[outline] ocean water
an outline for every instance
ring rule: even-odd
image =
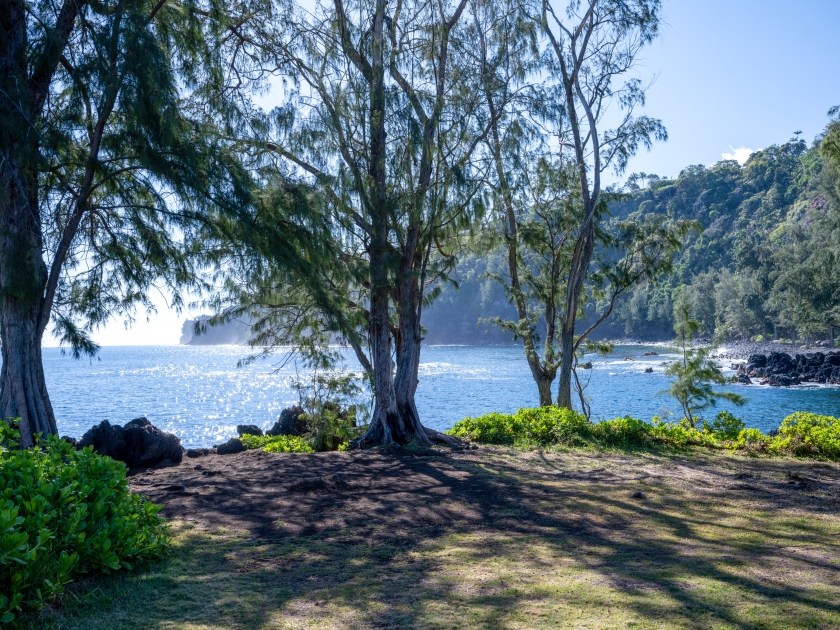
[[[179,436],[186,447],[211,446],[236,435],[236,424],[254,424],[268,429],[275,421],[281,410],[299,400],[291,384],[297,378],[293,364],[280,369],[269,359],[239,369],[236,362],[247,354],[247,348],[236,346],[132,346],[102,348],[97,359],[76,360],[54,348],[44,348],[46,378],[61,435],[79,436],[104,419],[120,424],[144,414],[152,423]],[[520,346],[432,346],[423,349],[417,398],[418,410],[425,425],[442,431],[461,419],[494,411],[509,412],[538,403],[537,393]],[[628,414],[647,420],[679,406],[662,391],[669,385],[662,363],[674,357],[661,347],[619,346],[612,357],[587,357],[594,362],[593,370],[580,373],[589,380],[585,395],[590,399],[593,419],[608,419]],[[739,410],[725,402],[717,408],[732,410],[749,425],[766,431],[778,426],[786,415],[799,410],[834,415],[840,414],[840,387],[818,386],[783,388],[735,385],[731,388],[750,400]],[[348,369],[359,369],[353,358],[347,357]],[[642,357],[649,350],[658,351],[660,356]],[[643,372],[648,366],[655,370],[651,375]]]

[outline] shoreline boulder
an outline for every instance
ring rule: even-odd
[[[768,355],[751,355],[746,363],[733,364],[732,368],[738,371],[738,381],[747,385],[749,379],[754,378],[765,379],[761,382],[772,386],[785,387],[810,382],[825,384],[840,384],[840,353],[834,352],[825,353],[821,352],[816,352],[809,354],[797,354],[792,357],[788,353],[772,352]]]
[[[216,453],[220,455],[225,455],[236,454],[246,450],[244,445],[239,438],[232,438],[224,443],[215,447]]]
[[[239,436],[248,435],[263,436],[263,432],[261,428],[255,425],[237,425],[236,429]]]
[[[129,468],[148,467],[154,466],[168,460],[174,464],[180,463],[183,455],[180,439],[173,434],[164,432],[150,423],[144,416],[130,421],[125,426],[111,425],[107,419],[88,430],[75,446],[80,449],[91,445],[95,452],[125,463]]]
[[[266,432],[266,435],[274,436],[285,435],[301,435],[307,431],[307,423],[299,418],[307,412],[299,405],[296,405],[282,410],[277,422]]]

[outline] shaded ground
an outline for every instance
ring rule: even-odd
[[[840,465],[702,453],[682,456],[524,452],[503,448],[477,450],[276,454],[254,451],[231,456],[208,456],[132,477],[132,488],[165,505],[164,514],[173,521],[174,556],[145,573],[75,587],[62,608],[44,614],[33,623],[40,628],[212,629],[225,628],[840,628]]]

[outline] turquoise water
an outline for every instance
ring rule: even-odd
[[[256,424],[268,429],[282,409],[298,401],[291,384],[296,377],[293,365],[277,370],[269,360],[239,369],[235,366],[248,350],[234,346],[132,346],[102,348],[98,360],[75,360],[54,348],[44,348],[46,378],[61,434],[78,436],[104,418],[121,424],[143,414],[156,425],[179,436],[187,448],[217,444],[235,434],[236,424]],[[536,389],[519,347],[436,346],[423,349],[417,403],[424,424],[443,431],[465,416],[497,411],[508,412],[538,403]],[[587,374],[590,378],[586,393],[591,402],[593,420],[630,414],[646,420],[678,405],[661,392],[669,383],[661,363],[674,355],[641,357],[646,350],[664,351],[660,347],[622,346],[609,358],[593,357],[594,369]],[[750,399],[740,410],[723,403],[720,409],[731,409],[749,425],[766,431],[776,427],[787,414],[801,410],[840,416],[840,387],[818,386],[785,389],[736,385],[731,388]],[[653,367],[654,374],[644,374],[645,367]]]

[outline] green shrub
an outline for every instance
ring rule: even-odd
[[[56,436],[51,436],[38,447],[26,450],[14,450],[19,435],[9,424],[0,421],[0,570],[0,623],[11,623],[19,611],[37,610],[61,594],[65,585],[77,574],[108,573],[132,568],[137,562],[161,556],[168,547],[163,521],[158,515],[159,507],[130,492],[124,463],[93,453],[91,447],[78,451]]]
[[[545,407],[520,409],[514,416],[514,426],[518,426],[523,437],[521,441],[545,446],[553,444],[561,444],[569,446],[582,445],[586,443],[591,429],[591,425],[584,415],[568,409],[551,406]]]
[[[347,446],[352,439],[361,435],[367,426],[357,427],[356,420],[358,408],[355,404],[344,409],[332,401],[317,403],[310,403],[311,412],[303,415],[309,429],[306,436],[307,442],[314,451],[335,451]]]
[[[744,450],[753,453],[766,451],[768,447],[768,437],[758,429],[754,428],[748,428],[740,431],[736,441],[732,446],[733,450]]]
[[[520,437],[520,427],[516,422],[513,415],[493,412],[477,418],[468,417],[456,423],[447,433],[460,438],[469,440],[473,442],[486,444],[511,445]]]
[[[603,421],[593,425],[598,443],[603,446],[614,447],[635,448],[649,446],[657,441],[655,434],[655,426],[632,417],[628,416],[608,421]]]
[[[521,409],[515,414],[492,413],[476,418],[467,418],[457,423],[448,433],[477,443],[508,445],[514,444],[546,446],[556,444],[572,446],[585,444],[591,425],[583,415],[569,409],[553,407],[525,408]]]
[[[825,416],[804,412],[797,412],[785,418],[779,430],[779,434],[771,441],[770,448],[775,452],[780,452],[803,456],[816,456],[836,460],[840,459],[840,419],[830,416]]]
[[[745,428],[744,423],[729,412],[720,412],[711,424],[704,422],[702,430],[693,427],[686,421],[666,422],[656,417],[649,423],[629,416],[593,424],[580,413],[557,407],[522,408],[515,414],[492,413],[476,418],[468,417],[458,423],[447,433],[476,443],[527,446],[531,445],[546,446],[556,445],[630,449],[641,448],[662,448],[681,449],[692,446],[741,450],[751,453],[772,453],[840,460],[840,419],[803,412],[794,413],[784,420],[776,436],[771,437],[754,428]]]
[[[710,424],[704,421],[703,428],[706,433],[710,433],[720,440],[737,440],[742,430],[746,428],[744,423],[728,411],[721,411],[716,417],[714,421]]]
[[[313,450],[304,439],[298,436],[289,435],[269,436],[242,435],[240,439],[244,446],[248,449],[255,449],[259,448],[269,452],[294,452],[311,453]]]

